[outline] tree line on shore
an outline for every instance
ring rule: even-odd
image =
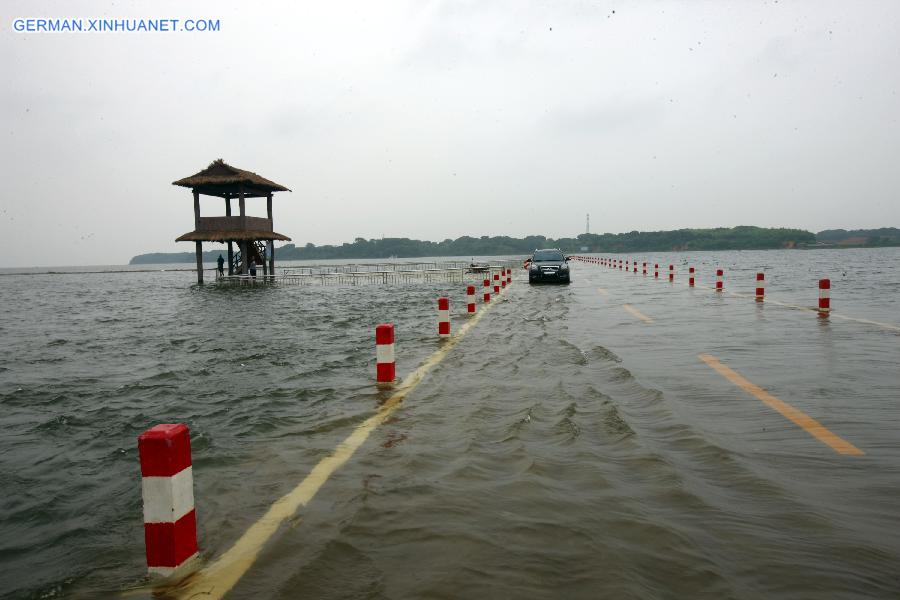
[[[874,230],[827,230],[818,234],[798,229],[739,226],[734,228],[686,229],[668,231],[591,234],[585,233],[573,238],[554,239],[538,235],[516,238],[505,236],[460,237],[437,242],[405,238],[357,239],[344,244],[319,246],[309,243],[303,246],[288,244],[276,248],[276,260],[368,259],[457,256],[527,255],[537,248],[558,248],[568,253],[598,253],[773,249],[842,246],[900,246],[900,230],[891,227]],[[196,258],[194,251],[181,253],[150,253],[132,257],[130,264],[193,262]],[[221,250],[204,251],[204,261],[214,262],[225,249],[223,244]]]

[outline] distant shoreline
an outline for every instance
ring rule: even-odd
[[[195,273],[197,268],[176,266],[188,263],[170,260],[159,263],[136,263],[135,266],[173,265],[169,268],[121,268],[129,265],[109,265],[109,270],[97,270],[97,266],[84,265],[56,266],[52,268],[42,267],[0,267],[0,276],[75,275],[99,275],[141,273],[173,273],[178,272]],[[788,248],[696,250],[646,251],[648,253],[662,253],[719,252],[754,251],[785,250],[800,251],[827,250],[860,250],[895,247],[900,247],[900,244],[877,246],[858,246],[818,245]],[[318,261],[335,261],[339,264],[344,263],[370,264],[383,261],[398,262],[463,257],[431,256],[409,256],[411,257],[379,258],[306,259],[281,259],[275,262],[277,268],[283,267],[285,262],[295,262],[314,263]],[[204,260],[204,271],[210,273],[217,270],[214,259]],[[494,254],[474,255],[475,260],[479,260],[483,257],[524,256],[529,253],[519,253],[510,255]],[[633,254],[645,252],[638,250],[626,252],[609,252],[610,255]],[[190,263],[195,263],[195,257],[192,253]],[[579,252],[567,253],[570,254],[579,254]],[[214,254],[218,256],[218,251]]]
[[[686,229],[669,231],[590,234],[581,234],[574,238],[549,238],[542,236],[515,238],[501,236],[476,238],[468,236],[436,242],[399,238],[367,239],[357,238],[353,243],[319,246],[310,243],[299,247],[289,243],[276,249],[276,261],[311,260],[380,260],[395,258],[528,255],[536,248],[547,247],[559,248],[567,253],[611,253],[717,251],[791,249],[867,248],[900,246],[900,228],[887,228],[868,230],[827,230],[816,233],[798,229],[740,226],[732,228]],[[150,253],[133,256],[129,265],[191,263],[196,261],[195,251],[169,253]],[[224,255],[226,245],[219,249],[204,251],[203,262],[214,263],[220,254]]]

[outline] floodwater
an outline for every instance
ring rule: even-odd
[[[528,286],[520,269],[514,283],[310,502],[277,531],[228,598],[900,598],[900,248],[865,250],[785,251],[616,255],[661,265],[660,279],[576,262],[570,286]],[[434,283],[394,286],[197,288],[190,272],[2,276],[0,413],[0,595],[7,598],[147,597],[136,436],[158,422],[184,422],[191,427],[198,526],[203,563],[216,559],[281,496],[288,492],[382,403],[387,395],[374,386],[374,326],[382,321],[396,324],[398,377],[410,373],[441,345],[436,335],[436,296],[451,295],[454,332],[465,323],[463,285]],[[712,357],[856,447],[862,455],[840,454],[709,367],[700,354]],[[769,300],[814,307],[819,277],[832,278],[832,317],[752,299],[756,271],[764,271]],[[716,266],[725,268],[725,294],[710,291]],[[697,266],[698,288],[686,287],[687,266]],[[678,269],[674,285],[665,280],[670,262]]]

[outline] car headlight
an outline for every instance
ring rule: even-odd
[[[530,265],[530,270],[538,270],[538,265],[533,262]]]
[[[567,263],[563,263],[560,267],[560,270],[567,270],[569,269],[569,265]]]

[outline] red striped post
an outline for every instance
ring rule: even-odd
[[[486,303],[490,302],[491,298],[490,289],[490,280],[486,278],[483,281],[483,302]]]
[[[500,290],[500,285],[499,274],[498,272],[494,272],[492,278],[493,276],[493,289],[495,294],[499,294]]]
[[[669,282],[673,282],[674,280],[674,265],[670,264],[669,267],[669,273],[668,278]]]
[[[694,287],[695,285],[695,269],[693,266],[689,267],[689,287]]]
[[[506,270],[504,267],[502,270],[501,268],[500,276],[501,288],[505,288],[507,284],[506,277]]]
[[[376,326],[375,338],[376,336],[376,379],[378,384],[392,383],[396,377],[394,344],[395,340],[393,324],[380,324]]]
[[[619,259],[618,264],[619,271],[620,269],[621,271],[623,267],[622,263],[623,263],[622,259]]]
[[[634,261],[633,264],[633,273],[636,274],[637,274],[637,261]]]
[[[475,286],[470,284],[467,288],[467,313],[471,314],[476,312],[475,305]]]
[[[507,285],[511,284],[512,280],[512,271],[511,269],[507,269]]]
[[[138,445],[141,469],[145,541],[147,566],[151,576],[169,577],[176,570],[198,554],[189,429],[185,424],[159,424],[143,432],[138,438]]]
[[[723,269],[716,269],[716,279],[715,288],[716,292],[723,292],[723,277],[724,273]]]
[[[755,293],[755,301],[764,301],[764,273],[759,271],[756,275],[757,286]]]
[[[658,278],[658,271],[659,265],[655,263],[654,266],[654,278]]]
[[[450,337],[450,321],[449,298],[445,297],[438,297],[438,331],[439,337],[444,338]]]
[[[647,264],[648,263],[644,262],[642,264],[642,275],[646,276],[647,274]]]
[[[829,314],[831,309],[830,304],[830,287],[831,289],[830,279],[819,279],[819,293],[818,308],[819,316],[827,317]]]

